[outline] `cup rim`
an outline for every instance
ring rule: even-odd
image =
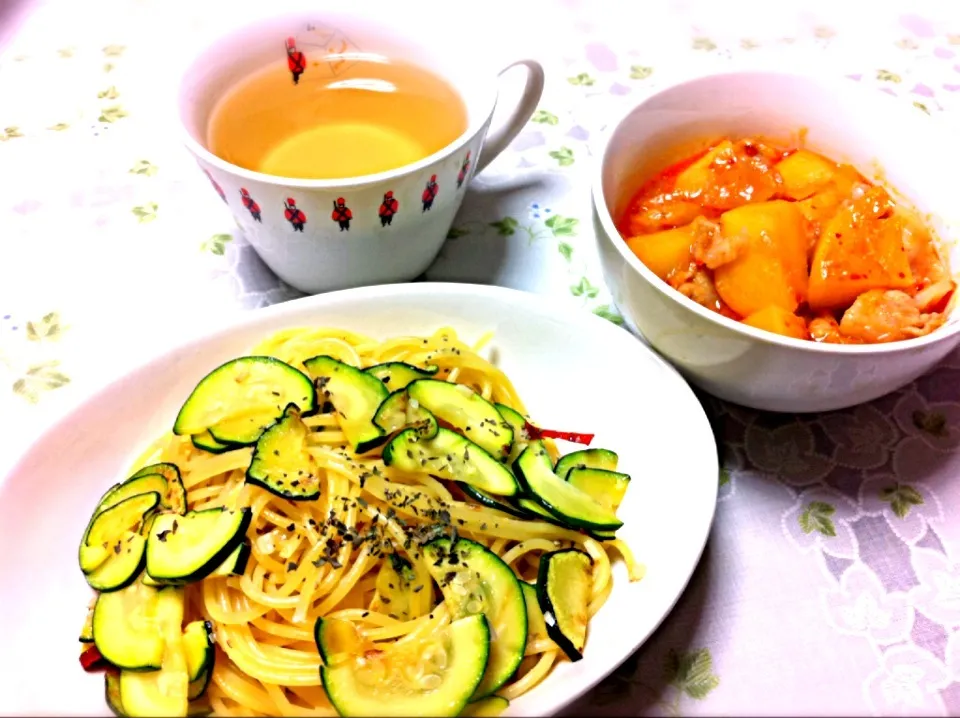
[[[466,129],[456,139],[429,155],[414,162],[373,174],[333,179],[307,179],[272,175],[244,168],[222,159],[194,138],[185,124],[182,99],[190,71],[199,56],[220,41],[255,27],[265,20],[306,14],[310,11],[297,8],[295,12],[276,12],[253,18],[246,22],[235,24],[192,48],[189,57],[181,66],[176,86],[178,132],[184,145],[196,157],[224,172],[248,181],[284,188],[310,190],[332,190],[361,189],[415,173],[438,163],[461,149],[483,131],[490,121],[495,111],[499,97],[499,89],[495,72],[485,78],[478,72],[480,85],[469,88],[469,92],[450,83],[467,107],[468,121]],[[476,105],[487,108],[477,112],[476,117],[469,117],[470,103],[466,101],[467,94],[486,99]],[[351,13],[320,9],[310,14],[313,18],[334,14],[347,15]],[[357,16],[362,22],[375,27],[383,27],[374,19]],[[479,151],[473,161],[475,165],[479,157]]]
[[[829,94],[858,94],[857,103],[875,103],[882,113],[895,114],[924,132],[933,133],[944,138],[946,147],[955,144],[946,140],[948,135],[933,117],[907,107],[879,90],[869,90],[851,80],[842,79],[819,72],[748,68],[735,68],[727,70],[685,75],[648,93],[618,114],[604,130],[594,154],[591,184],[591,199],[603,232],[625,262],[664,297],[702,318],[728,330],[770,345],[829,355],[881,355],[917,351],[955,336],[960,330],[960,321],[946,324],[921,337],[892,342],[869,344],[831,344],[782,336],[738,322],[706,308],[669,286],[632,253],[618,231],[606,203],[603,188],[603,176],[611,139],[633,113],[654,98],[687,85],[734,76],[752,75],[797,79],[821,85]],[[958,311],[956,298],[950,315]],[[956,269],[952,267],[952,275],[956,278]]]

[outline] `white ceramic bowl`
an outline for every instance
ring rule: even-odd
[[[960,163],[957,141],[939,123],[918,109],[848,80],[832,80],[781,72],[748,71],[711,75],[677,83],[645,98],[612,126],[603,142],[593,180],[593,214],[603,274],[617,305],[637,330],[693,383],[719,397],[750,407],[774,411],[807,412],[832,410],[869,401],[904,386],[933,367],[960,342],[960,315],[954,311],[944,326],[923,338],[879,345],[852,346],[823,344],[783,337],[740,324],[696,304],[659,279],[629,249],[614,225],[642,180],[723,135],[757,135],[786,140],[805,127],[807,147],[833,159],[851,163],[867,177],[883,183],[929,216],[948,250],[953,270],[960,268],[960,253],[953,238],[960,236],[960,211],[954,183],[946,178]]]

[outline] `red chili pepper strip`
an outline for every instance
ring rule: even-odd
[[[534,441],[539,439],[546,438],[558,439],[589,446],[596,435],[591,434],[544,429],[537,427],[528,422],[525,422],[525,432],[530,439]]]
[[[83,669],[88,672],[94,672],[108,668],[110,665],[103,657],[95,645],[92,645],[80,654],[80,662]]]

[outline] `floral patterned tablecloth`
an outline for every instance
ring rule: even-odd
[[[718,514],[704,558],[673,613],[644,647],[570,710],[596,715],[685,714],[960,714],[960,358],[959,354],[897,394],[844,412],[800,417],[763,414],[705,398],[723,452]],[[175,139],[167,55],[184,37],[214,26],[218,12],[238,12],[242,3],[189,3],[184,0],[52,0],[33,4],[5,0],[0,24],[0,475],[38,431],[88,392],[193,322],[297,297],[260,262]],[[485,2],[487,24],[463,32],[477,44],[540,58],[550,77],[541,106],[514,144],[474,181],[441,255],[425,278],[500,284],[549,295],[617,323],[622,321],[600,280],[588,222],[590,141],[620,106],[659,86],[670,70],[715,70],[733,61],[817,66],[901,98],[920,112],[946,115],[960,109],[960,17],[955,3],[732,2],[617,3],[612,0],[561,0],[528,4]],[[398,4],[398,11],[426,12],[421,4]]]

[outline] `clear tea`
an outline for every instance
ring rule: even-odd
[[[421,67],[402,61],[387,61],[377,56],[340,61],[341,68],[327,58],[311,61],[298,53],[285,64],[272,65],[240,81],[214,107],[208,128],[208,148],[222,159],[244,168],[276,176],[307,179],[333,179],[362,176],[393,169],[415,162],[447,146],[467,129],[467,112],[461,97],[445,80]]]

